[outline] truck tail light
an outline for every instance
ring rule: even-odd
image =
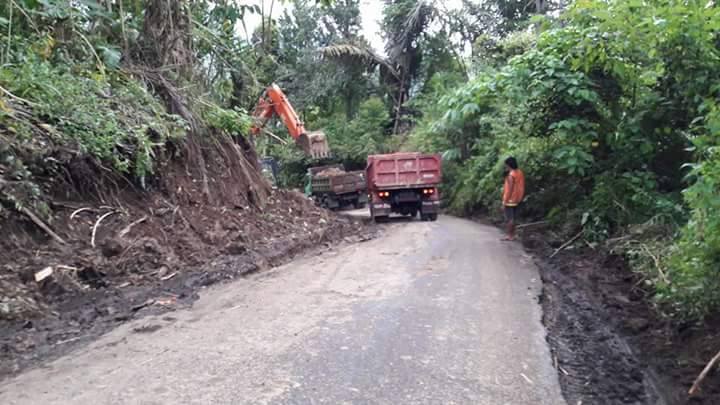
[[[431,195],[435,193],[435,189],[429,188],[431,189],[423,189],[423,191],[422,191],[424,195]]]
[[[379,197],[384,198],[386,198],[390,196],[390,193],[388,192],[380,192],[378,193]]]

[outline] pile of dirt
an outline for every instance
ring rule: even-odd
[[[690,398],[688,391],[696,377],[720,347],[720,318],[709,320],[702,324],[680,325],[663,318],[651,307],[649,293],[642,288],[642,280],[630,271],[626,263],[621,257],[587,246],[581,241],[571,249],[562,251],[552,259],[547,259],[561,243],[546,232],[527,230],[522,236],[524,246],[537,256],[544,283],[542,302],[549,342],[565,397],[569,404],[720,404],[720,381],[715,373],[708,376],[703,383],[701,392]]]
[[[342,175],[346,173],[343,169],[336,167],[331,167],[321,171],[316,174],[316,177],[324,178],[338,176],[338,175]]]
[[[53,237],[28,216],[17,214],[0,221],[3,236],[0,240],[0,378],[17,372],[28,366],[52,359],[134,317],[189,305],[195,299],[200,288],[283,263],[300,252],[313,252],[335,242],[367,240],[374,231],[363,223],[319,208],[300,193],[272,189],[262,175],[251,145],[226,142],[214,149],[200,146],[194,155],[190,144],[186,153],[191,155],[169,160],[147,191],[139,191],[136,186],[112,180],[109,185],[96,178],[86,188],[72,167],[67,177],[47,179],[45,186],[50,191],[53,221],[45,223]]]

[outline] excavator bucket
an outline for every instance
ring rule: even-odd
[[[300,135],[296,140],[296,144],[307,154],[315,158],[325,158],[330,156],[330,151],[327,138],[323,131],[311,131]]]

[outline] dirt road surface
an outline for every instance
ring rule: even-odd
[[[546,341],[537,299],[542,285],[536,269],[518,246],[499,241],[501,234],[493,228],[450,217],[441,217],[438,222],[396,222],[385,225],[382,237],[367,242],[336,248],[245,279],[206,290],[192,308],[131,322],[111,332],[85,348],[0,384],[0,404],[264,404],[268,403],[291,404],[564,404]]]

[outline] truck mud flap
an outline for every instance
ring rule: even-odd
[[[440,207],[440,202],[438,201],[423,201],[421,207],[421,213],[422,215],[429,214],[435,214],[439,213]]]
[[[370,208],[372,217],[374,218],[381,217],[388,217],[391,213],[391,205],[384,203],[372,203]]]

